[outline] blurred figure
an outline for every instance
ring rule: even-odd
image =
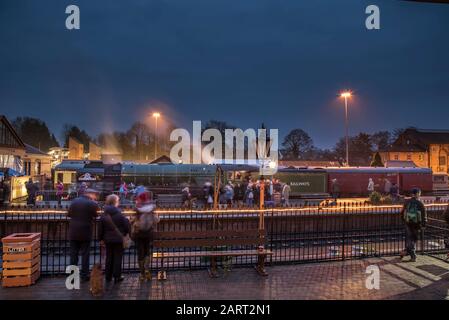
[[[63,183],[59,180],[57,184],[56,185],[56,195],[58,203],[58,206],[61,206],[63,194],[64,192],[64,187]]]
[[[245,193],[245,197],[246,205],[249,207],[253,207],[254,205],[254,193],[253,184],[251,183],[249,183]]]
[[[392,201],[395,202],[399,201],[399,189],[396,183],[393,183],[390,189],[390,194],[392,198]]]
[[[190,207],[191,203],[191,194],[188,186],[187,186],[182,189],[182,200],[183,206],[188,207]]]
[[[418,239],[418,235],[420,230],[425,227],[427,220],[426,212],[424,204],[418,199],[421,193],[420,189],[414,188],[412,191],[412,195],[411,199],[407,200],[402,209],[401,214],[402,219],[405,224],[406,243],[406,247],[400,254],[401,260],[405,255],[410,255],[411,259],[411,263],[416,261],[416,242]]]
[[[4,193],[4,183],[3,179],[1,180],[0,181],[0,208],[3,208],[4,202],[5,204]]]
[[[147,192],[146,188],[142,185],[140,185],[136,187],[135,190],[135,194],[136,198],[142,193]]]
[[[3,182],[3,204],[5,207],[9,205],[10,196],[11,190],[10,184],[10,180],[5,178],[2,182]]]
[[[225,187],[225,200],[226,204],[231,205],[233,204],[234,193],[234,189],[232,184],[230,181]]]
[[[374,193],[375,187],[374,182],[372,178],[369,178],[369,180],[367,190],[370,195],[373,191]]]
[[[86,191],[88,187],[86,182],[82,182],[80,186],[79,187],[78,192],[78,196],[79,196],[83,195],[85,191]]]
[[[291,190],[291,188],[289,184],[288,183],[284,183],[282,190],[282,199],[284,204],[288,206],[289,204],[289,198]]]
[[[237,205],[240,206],[243,204],[244,194],[244,187],[239,181],[234,188],[234,200]]]
[[[122,202],[127,199],[126,198],[128,193],[128,189],[126,184],[127,183],[123,181],[119,188],[120,200]]]
[[[340,186],[338,181],[335,177],[332,181],[331,190],[333,199],[336,204],[338,198],[340,194]]]
[[[154,211],[156,206],[150,202],[149,194],[147,192],[143,192],[138,196],[136,204],[136,214],[131,224],[131,237],[135,242],[138,258],[138,262],[140,274],[139,281],[151,280],[152,276],[149,268],[151,264],[152,251],[153,233],[160,220],[159,216]]]
[[[39,190],[37,185],[32,181],[32,178],[29,178],[29,179],[25,186],[27,191],[27,205],[33,205],[33,207],[36,203],[36,198],[38,191]]]
[[[119,196],[112,194],[106,198],[104,210],[99,222],[98,235],[99,239],[106,248],[105,277],[107,282],[111,281],[113,277],[115,283],[120,282],[124,279],[122,276],[122,260],[124,249],[124,239],[130,232],[130,224],[128,219],[124,216],[119,208]]]
[[[391,182],[386,178],[383,180],[385,181],[384,186],[384,192],[386,195],[390,195],[392,186]]]
[[[206,208],[212,208],[213,202],[214,202],[213,197],[214,192],[213,189],[211,182],[207,181],[206,181],[203,187],[203,197],[205,204]]]
[[[89,266],[90,244],[92,239],[93,227],[93,223],[98,215],[99,208],[96,202],[97,195],[97,191],[92,189],[85,189],[82,195],[72,201],[68,211],[69,223],[69,233],[68,237],[70,242],[70,265],[77,265],[80,253],[82,257],[81,280],[85,281],[89,281]]]

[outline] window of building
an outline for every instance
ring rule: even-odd
[[[445,166],[446,164],[446,157],[444,156],[440,156],[439,159],[439,165],[441,166]]]
[[[407,154],[407,160],[412,160],[412,158],[411,154]]]
[[[27,160],[25,160],[23,164],[24,172],[25,175],[31,175],[31,161]]]
[[[399,160],[399,155],[397,154],[394,155],[394,160]]]
[[[34,171],[35,175],[40,175],[41,173],[41,164],[40,160],[36,160],[36,162],[34,164]]]
[[[419,154],[419,160],[422,161],[424,157],[423,156],[422,154]]]

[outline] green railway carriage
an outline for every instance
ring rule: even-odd
[[[327,174],[324,170],[316,169],[309,169],[305,170],[297,169],[280,169],[274,176],[275,179],[279,179],[281,182],[286,183],[291,186],[291,196],[296,197],[312,197],[316,195],[319,196],[324,195],[328,193],[327,186]]]
[[[153,188],[174,188],[178,189],[184,186],[189,186],[194,187],[198,186],[202,187],[206,181],[213,182],[217,170],[216,166],[210,165],[206,165],[184,164],[180,165],[172,164],[123,164],[121,170],[121,179],[127,183],[132,183],[136,185],[142,185],[149,186]]]
[[[282,183],[286,183],[291,186],[291,191],[290,195],[293,197],[307,197],[324,196],[328,194],[327,185],[328,176],[326,171],[322,169],[304,168],[279,168],[276,174],[272,176],[265,176],[265,178],[270,179],[272,178],[277,179]],[[261,179],[258,170],[252,172],[252,179]]]

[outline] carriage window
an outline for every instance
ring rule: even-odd
[[[177,182],[176,176],[164,176],[163,179],[163,184],[166,186],[176,186]]]

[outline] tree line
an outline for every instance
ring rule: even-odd
[[[73,137],[83,144],[88,152],[90,142],[94,142],[109,153],[123,153],[123,160],[152,160],[154,155],[155,142],[157,142],[158,155],[168,154],[173,143],[168,141],[169,134],[175,127],[172,123],[168,123],[158,135],[159,139],[155,141],[156,136],[153,128],[147,124],[139,121],[135,122],[128,130],[102,133],[94,137],[74,124],[64,124],[61,134],[62,145],[60,145],[54,134],[50,132],[45,122],[39,119],[27,117],[18,117],[11,122],[24,142],[46,152],[52,147],[68,147],[68,137]],[[287,160],[333,161],[343,164],[345,160],[346,144],[344,137],[340,138],[333,148],[320,148],[315,146],[312,138],[303,129],[297,128],[290,131],[284,138],[280,144],[281,158]],[[390,131],[379,131],[371,134],[363,132],[349,137],[350,164],[356,166],[370,165],[373,160],[373,155],[380,150],[388,148],[406,128]],[[203,130],[211,128],[217,129],[224,134],[224,129],[232,129],[237,127],[222,121],[210,120],[203,125]]]

